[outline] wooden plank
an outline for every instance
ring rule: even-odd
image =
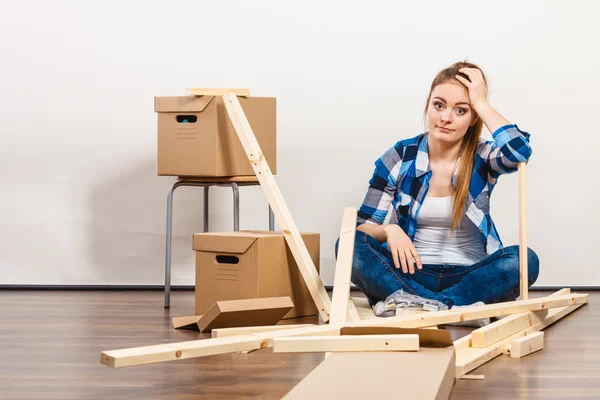
[[[460,377],[489,361],[499,355],[502,354],[506,346],[510,344],[514,340],[533,332],[541,330],[545,328],[576,309],[583,304],[578,304],[572,306],[556,308],[551,309],[546,318],[541,322],[523,331],[517,333],[507,338],[488,347],[484,348],[461,347],[459,350],[457,347],[456,368],[456,376]]]
[[[548,315],[548,309],[513,315],[512,315],[471,332],[471,347],[480,348],[487,347],[518,332],[528,328],[542,321]]]
[[[242,89],[220,88],[185,88],[185,95],[200,96],[205,95],[216,96],[220,96],[224,95],[228,93],[234,93],[238,96],[250,96],[250,89]]]
[[[338,327],[343,325],[347,321],[348,307],[348,303],[350,295],[350,283],[353,257],[354,253],[354,245],[357,216],[357,209],[353,207],[346,207],[343,213],[338,250],[334,281],[330,318],[329,325]]]
[[[101,362],[105,365],[113,367],[120,367],[157,362],[196,357],[255,349],[257,339],[262,348],[271,347],[274,338],[311,335],[339,335],[341,329],[325,325],[319,326],[237,336],[236,347],[226,340],[235,338],[219,338],[152,346],[106,351],[101,354]],[[452,312],[446,311],[432,312],[428,315],[413,315],[401,317],[378,318],[367,320],[348,322],[346,327],[391,326],[410,328],[417,328],[461,321],[470,318],[474,319],[504,315],[547,308],[564,307],[587,302],[588,294],[572,294],[566,295],[494,304],[474,307],[470,307]],[[182,351],[180,355],[176,357],[177,351]]]
[[[528,300],[528,261],[527,238],[526,215],[526,163],[522,162],[518,164],[519,180],[519,253],[520,275],[520,300]]]
[[[507,302],[458,309],[395,317],[384,318],[376,320],[376,324],[382,326],[395,326],[408,328],[417,327],[422,327],[446,324],[471,320],[512,314],[573,305],[586,303],[588,298],[588,294],[571,294]],[[372,320],[362,320],[347,323],[346,326],[366,326],[373,325]]]
[[[264,332],[285,330],[294,329],[318,326],[314,324],[288,324],[286,325],[279,325],[257,326],[240,327],[232,328],[216,328],[211,331],[211,337],[216,338],[236,336],[245,335]]]
[[[259,145],[235,93],[223,94],[223,100],[233,125],[263,190],[270,206],[287,242],[309,291],[323,321],[329,321],[331,301],[328,295],[295,223]]]
[[[517,339],[511,342],[510,353],[512,358],[521,358],[532,353],[543,349],[544,345],[544,332],[534,332],[522,338]]]
[[[367,351],[371,352],[376,351],[419,351],[419,335],[415,334],[393,334],[389,335],[321,336],[282,338],[274,338],[273,352],[363,352]]]
[[[293,307],[293,303],[290,297],[275,297],[271,298],[266,298],[220,301],[216,302],[197,322],[198,327],[201,332],[207,332],[213,329],[262,325],[276,325]]]

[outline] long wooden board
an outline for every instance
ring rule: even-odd
[[[331,301],[323,284],[284,199],[253,132],[251,127],[235,94],[230,93],[223,96],[223,100],[232,123],[263,190],[267,200],[282,231],[309,291],[323,321],[329,321]]]
[[[204,95],[217,96],[221,96],[225,94],[233,92],[238,96],[250,96],[250,89],[243,89],[221,88],[185,88],[185,95],[200,96]]]
[[[314,324],[286,324],[284,325],[278,325],[256,326],[241,327],[231,328],[216,328],[211,331],[211,337],[216,338],[236,336],[273,331],[277,331],[311,327],[318,326]]]
[[[185,342],[107,351],[101,354],[101,363],[115,368],[128,366],[218,354],[222,354],[259,348],[272,347],[273,339],[277,337],[286,337],[312,335],[340,335],[340,329],[326,325],[322,325],[314,327],[293,329],[274,332],[267,332],[242,336],[200,340]],[[552,297],[546,297],[524,301],[518,301],[466,308],[452,312],[452,310],[431,313],[427,315],[422,314],[399,317],[380,318],[350,322],[345,326],[393,326],[409,328],[417,328],[481,318],[505,315],[548,308],[572,306],[587,303],[588,294],[571,294]]]
[[[419,334],[388,334],[386,335],[359,335],[296,337],[274,338],[273,352],[343,352],[388,351],[419,351]]]
[[[520,300],[528,300],[528,290],[529,286],[528,281],[528,259],[527,236],[526,213],[526,162],[522,162],[518,164],[519,184],[519,253],[520,275]]]

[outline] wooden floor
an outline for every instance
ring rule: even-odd
[[[322,354],[273,354],[269,348],[248,354],[232,354],[120,369],[111,369],[100,364],[100,351],[197,339],[209,336],[195,332],[174,330],[171,325],[171,316],[193,315],[193,292],[173,292],[171,310],[162,308],[162,292],[62,291],[0,291],[0,399],[279,399],[324,359]],[[451,399],[575,399],[600,398],[600,292],[591,292],[589,303],[546,330],[545,349],[522,359],[512,359],[503,355],[473,372],[486,375],[483,381],[457,381]],[[467,328],[450,328],[454,339],[469,333]],[[316,323],[316,317],[289,321],[299,323]],[[533,292],[531,297],[543,296],[543,292]]]

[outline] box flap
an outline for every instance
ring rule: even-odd
[[[385,334],[419,334],[419,345],[422,347],[444,347],[453,346],[452,338],[449,332],[445,330],[435,329],[400,328],[394,327],[381,327],[374,326],[370,327],[347,327],[341,328],[340,333],[342,335],[362,335]]]
[[[197,251],[202,251],[220,253],[229,253],[244,254],[257,239],[257,237],[247,236],[234,236],[216,235],[196,233],[193,238],[193,249]]]
[[[191,96],[182,96],[160,97],[156,96],[155,99],[155,112],[201,112],[205,109],[215,96],[203,96],[199,97]]]

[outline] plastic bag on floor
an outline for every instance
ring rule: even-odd
[[[440,311],[447,310],[448,306],[436,300],[425,299],[425,298],[415,295],[407,293],[401,289],[389,295],[385,300],[377,302],[374,308],[376,316],[390,316],[395,315],[396,309],[414,310],[423,311]]]

